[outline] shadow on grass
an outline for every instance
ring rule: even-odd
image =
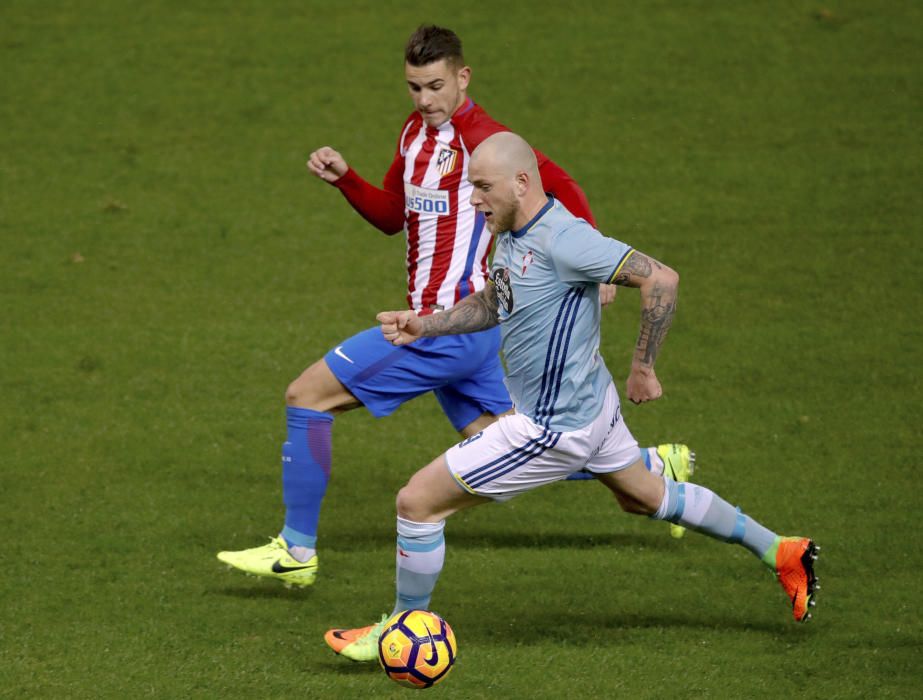
[[[528,638],[542,641],[553,640],[579,646],[586,645],[598,646],[603,639],[610,639],[613,644],[636,643],[638,638],[631,633],[647,633],[653,630],[686,630],[696,633],[707,631],[744,633],[748,632],[776,637],[785,634],[789,627],[804,632],[804,626],[786,625],[784,619],[776,622],[744,620],[729,614],[725,615],[711,611],[665,614],[630,612],[577,619],[563,611],[557,613],[544,612],[529,622]],[[478,624],[466,628],[466,638],[483,643],[496,643],[502,640]],[[803,637],[807,635],[800,634],[794,636]]]
[[[572,549],[590,549],[602,547],[666,549],[675,548],[675,542],[663,533],[659,535],[643,535],[624,533],[599,533],[593,534],[566,532],[534,533],[526,532],[496,532],[470,532],[446,533],[446,539],[448,546],[466,548],[523,548],[538,549],[549,548]]]
[[[314,661],[312,664],[315,670],[333,673],[343,676],[377,675],[383,673],[382,669],[377,661],[373,663],[365,663],[353,662],[342,657],[337,657],[331,652],[329,657],[322,661]]]
[[[561,532],[538,533],[534,532],[496,530],[491,532],[483,531],[453,531],[449,525],[446,529],[446,542],[449,547],[465,549],[590,549],[602,547],[610,548],[667,550],[676,548],[677,544],[665,532],[640,535],[628,533],[597,533],[593,534]],[[355,536],[342,532],[327,539],[327,546],[340,552],[359,551],[394,546],[394,530],[372,534],[367,531]]]
[[[313,591],[309,588],[286,588],[282,585],[263,585],[263,583],[255,583],[248,587],[234,587],[230,586],[210,588],[206,590],[209,595],[214,595],[244,599],[257,599],[274,600],[278,599],[303,601],[312,597]],[[277,582],[265,582],[268,584]]]

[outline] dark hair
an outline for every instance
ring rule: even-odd
[[[461,40],[452,30],[432,25],[420,25],[408,40],[405,49],[405,62],[413,66],[420,67],[444,59],[449,64],[459,68],[464,66],[464,60]]]

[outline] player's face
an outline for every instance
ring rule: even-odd
[[[417,111],[422,115],[424,121],[428,126],[437,127],[445,123],[464,102],[466,98],[466,91],[470,77],[470,68],[466,66],[458,70],[444,59],[422,66],[414,66],[405,63],[405,76],[411,98]]]
[[[469,180],[473,186],[470,202],[473,207],[484,215],[488,230],[494,235],[506,231],[513,230],[520,208],[519,201],[515,192],[515,179],[498,175],[495,169],[492,173],[489,163],[484,163],[482,159],[476,158],[471,161],[469,168]]]

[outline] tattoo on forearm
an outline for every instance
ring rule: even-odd
[[[677,290],[675,286],[669,286],[656,282],[649,294],[642,300],[641,321],[641,328],[634,357],[646,365],[652,366],[656,359],[659,349],[671,326],[676,307]]]
[[[493,284],[488,282],[484,289],[477,293],[467,297],[447,311],[423,317],[423,336],[434,336],[475,332],[488,329],[495,326],[499,323],[499,312],[496,291]]]

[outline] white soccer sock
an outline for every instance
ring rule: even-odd
[[[397,517],[397,547],[396,551],[397,591],[395,606],[393,614],[408,609],[428,609],[431,595],[443,567],[445,552],[445,542],[443,532],[445,524],[444,520],[437,523],[420,523]]]
[[[289,554],[298,561],[304,563],[311,559],[316,553],[316,549],[302,546],[294,545],[288,547]]]
[[[776,539],[776,534],[742,512],[705,487],[691,483],[678,483],[664,476],[664,497],[658,509],[651,517],[681,525],[722,541],[742,545],[761,559]]]

